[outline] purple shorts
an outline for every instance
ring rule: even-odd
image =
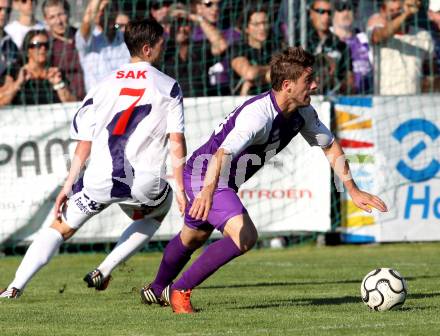
[[[189,215],[189,211],[193,203],[194,198],[201,189],[202,184],[197,182],[191,185],[191,176],[184,173],[184,185],[186,194],[189,198],[189,202],[185,210],[185,224],[192,229],[210,229],[213,227],[222,232],[227,221],[231,218],[238,215],[247,213],[247,212],[236,192],[231,188],[219,188],[215,190],[211,208],[208,214],[207,221],[197,220]]]

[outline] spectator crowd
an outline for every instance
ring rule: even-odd
[[[306,29],[306,48],[316,56],[315,73],[319,83],[318,93],[328,95],[351,94],[409,95],[439,91],[440,41],[440,0],[309,0],[306,13],[307,23],[305,27],[300,26],[299,0],[245,1],[199,0],[174,1],[128,0],[88,0],[77,29],[72,23],[70,3],[66,0],[43,0],[40,8],[44,21],[39,21],[35,15],[39,0],[0,0],[0,106],[48,104],[81,100],[90,89],[122,64],[129,62],[130,56],[124,41],[124,29],[130,20],[151,16],[163,26],[166,34],[166,45],[159,68],[167,74],[177,79],[186,97],[237,95],[255,95],[270,88],[269,62],[272,55],[286,46],[292,32],[296,38],[300,36],[300,29]],[[294,20],[293,32],[288,31],[289,16]],[[289,3],[294,3],[289,11]]]

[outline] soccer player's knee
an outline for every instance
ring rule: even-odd
[[[42,267],[48,264],[52,257],[53,256],[48,254],[44,255],[45,254],[41,255],[40,256],[40,257],[36,263],[40,263],[41,268]]]
[[[64,241],[65,241],[72,237],[73,235],[76,231],[77,230],[71,229],[69,231],[61,233]]]
[[[64,241],[68,240],[69,238],[73,236],[73,235],[76,231],[76,229],[74,229],[69,226],[61,220],[59,219],[55,219],[51,226],[51,228],[52,228],[59,232],[62,236]]]
[[[186,240],[183,244],[187,246],[188,248],[192,249],[196,249],[200,248],[206,241],[208,239],[203,236],[195,236],[190,239]]]
[[[245,253],[253,248],[256,243],[258,239],[258,234],[256,230],[248,230],[240,239],[240,250],[244,253]]]
[[[203,245],[209,237],[211,233],[211,231],[198,230],[189,229],[184,227],[181,232],[180,234],[180,238],[183,245],[191,249],[197,249]]]

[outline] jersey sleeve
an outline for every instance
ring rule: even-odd
[[[309,144],[311,146],[319,146],[323,148],[329,147],[334,141],[334,137],[330,130],[321,122],[315,109],[311,106],[308,107],[299,111],[305,120],[305,124],[300,133]]]
[[[183,97],[182,92],[180,87],[178,83],[176,82],[171,90],[170,94],[171,100],[168,113],[167,120],[167,128],[166,133],[184,133],[184,118]]]
[[[219,147],[220,148],[224,149],[225,153],[230,154],[234,158],[263,134],[266,127],[266,119],[251,109],[243,109],[237,117],[233,128],[226,137]]]
[[[70,134],[71,138],[75,140],[79,140],[92,141],[93,139],[96,122],[96,118],[95,103],[92,94],[88,94],[84,99],[80,107],[74,116],[71,125],[70,130]]]

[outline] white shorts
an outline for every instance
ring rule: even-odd
[[[83,187],[82,189],[71,196],[62,211],[62,220],[70,227],[75,230],[80,228],[87,220],[103,211],[108,206],[113,203],[118,203],[121,208],[131,219],[136,220],[160,217],[164,217],[168,212],[171,207],[173,194],[172,188],[167,183],[165,187],[157,198],[159,201],[153,206],[145,204],[135,200],[116,201],[108,203],[100,203],[93,200],[87,195],[87,189]]]

